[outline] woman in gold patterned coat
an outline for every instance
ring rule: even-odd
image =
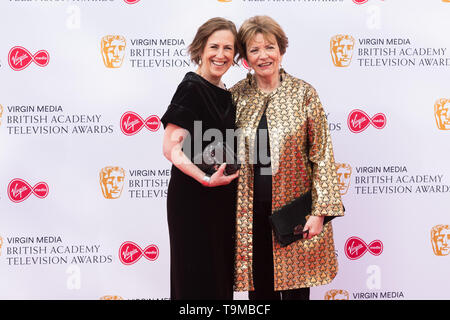
[[[335,253],[332,227],[331,223],[323,224],[325,216],[340,216],[344,214],[338,183],[331,140],[325,113],[315,89],[308,83],[290,75],[281,68],[281,61],[287,47],[288,40],[280,25],[268,16],[256,16],[245,21],[237,34],[243,50],[241,55],[255,72],[236,84],[231,90],[233,99],[237,106],[236,125],[241,131],[238,154],[242,163],[238,185],[236,243],[234,291],[249,291],[249,300],[292,300],[309,299],[309,287],[330,283],[337,273],[337,259]],[[308,231],[306,239],[299,240],[283,248],[273,237],[268,216],[310,190],[312,195],[312,211],[303,230]]]

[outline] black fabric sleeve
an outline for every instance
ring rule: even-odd
[[[161,119],[162,123],[165,129],[168,123],[172,123],[189,131],[192,136],[193,133],[194,125],[194,121],[201,121],[201,116],[202,104],[199,84],[191,81],[183,81],[178,87],[165,113]]]

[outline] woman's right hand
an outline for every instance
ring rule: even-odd
[[[209,187],[213,187],[227,185],[233,180],[239,176],[239,171],[238,171],[231,175],[224,175],[224,171],[226,167],[226,163],[223,163],[218,169],[211,177],[209,184]]]

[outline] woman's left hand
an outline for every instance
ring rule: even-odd
[[[222,163],[218,168],[216,172],[212,175],[208,187],[213,187],[227,185],[233,180],[237,178],[239,175],[239,171],[238,171],[231,175],[225,175],[224,172],[226,167],[226,163]]]
[[[308,234],[305,237],[305,239],[310,239],[315,236],[321,233],[323,229],[323,226],[324,216],[310,216],[307,221],[303,231],[309,230]]]

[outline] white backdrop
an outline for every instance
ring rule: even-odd
[[[110,0],[96,1],[0,1],[0,275],[0,299],[169,299],[169,245],[166,218],[166,196],[170,165],[162,154],[163,129],[157,124],[185,73],[195,69],[185,51],[200,24],[212,17],[220,16],[233,20],[238,27],[246,18],[261,14],[270,15],[281,24],[289,38],[289,46],[282,65],[287,72],[312,84],[317,90],[327,113],[334,146],[336,162],[342,165],[343,198],[347,216],[333,220],[339,272],[332,284],[312,289],[311,299],[450,299],[449,258],[450,142],[450,80],[450,2],[441,0],[248,1],[243,0],[141,1]],[[350,54],[342,67],[334,64],[330,47],[331,39],[338,34],[349,36],[349,46],[339,48]],[[117,62],[103,61],[102,37],[115,35]],[[228,87],[245,77],[247,70],[236,65],[223,77]],[[238,293],[235,299],[247,299],[246,293]],[[105,167],[109,178],[100,174]]]

